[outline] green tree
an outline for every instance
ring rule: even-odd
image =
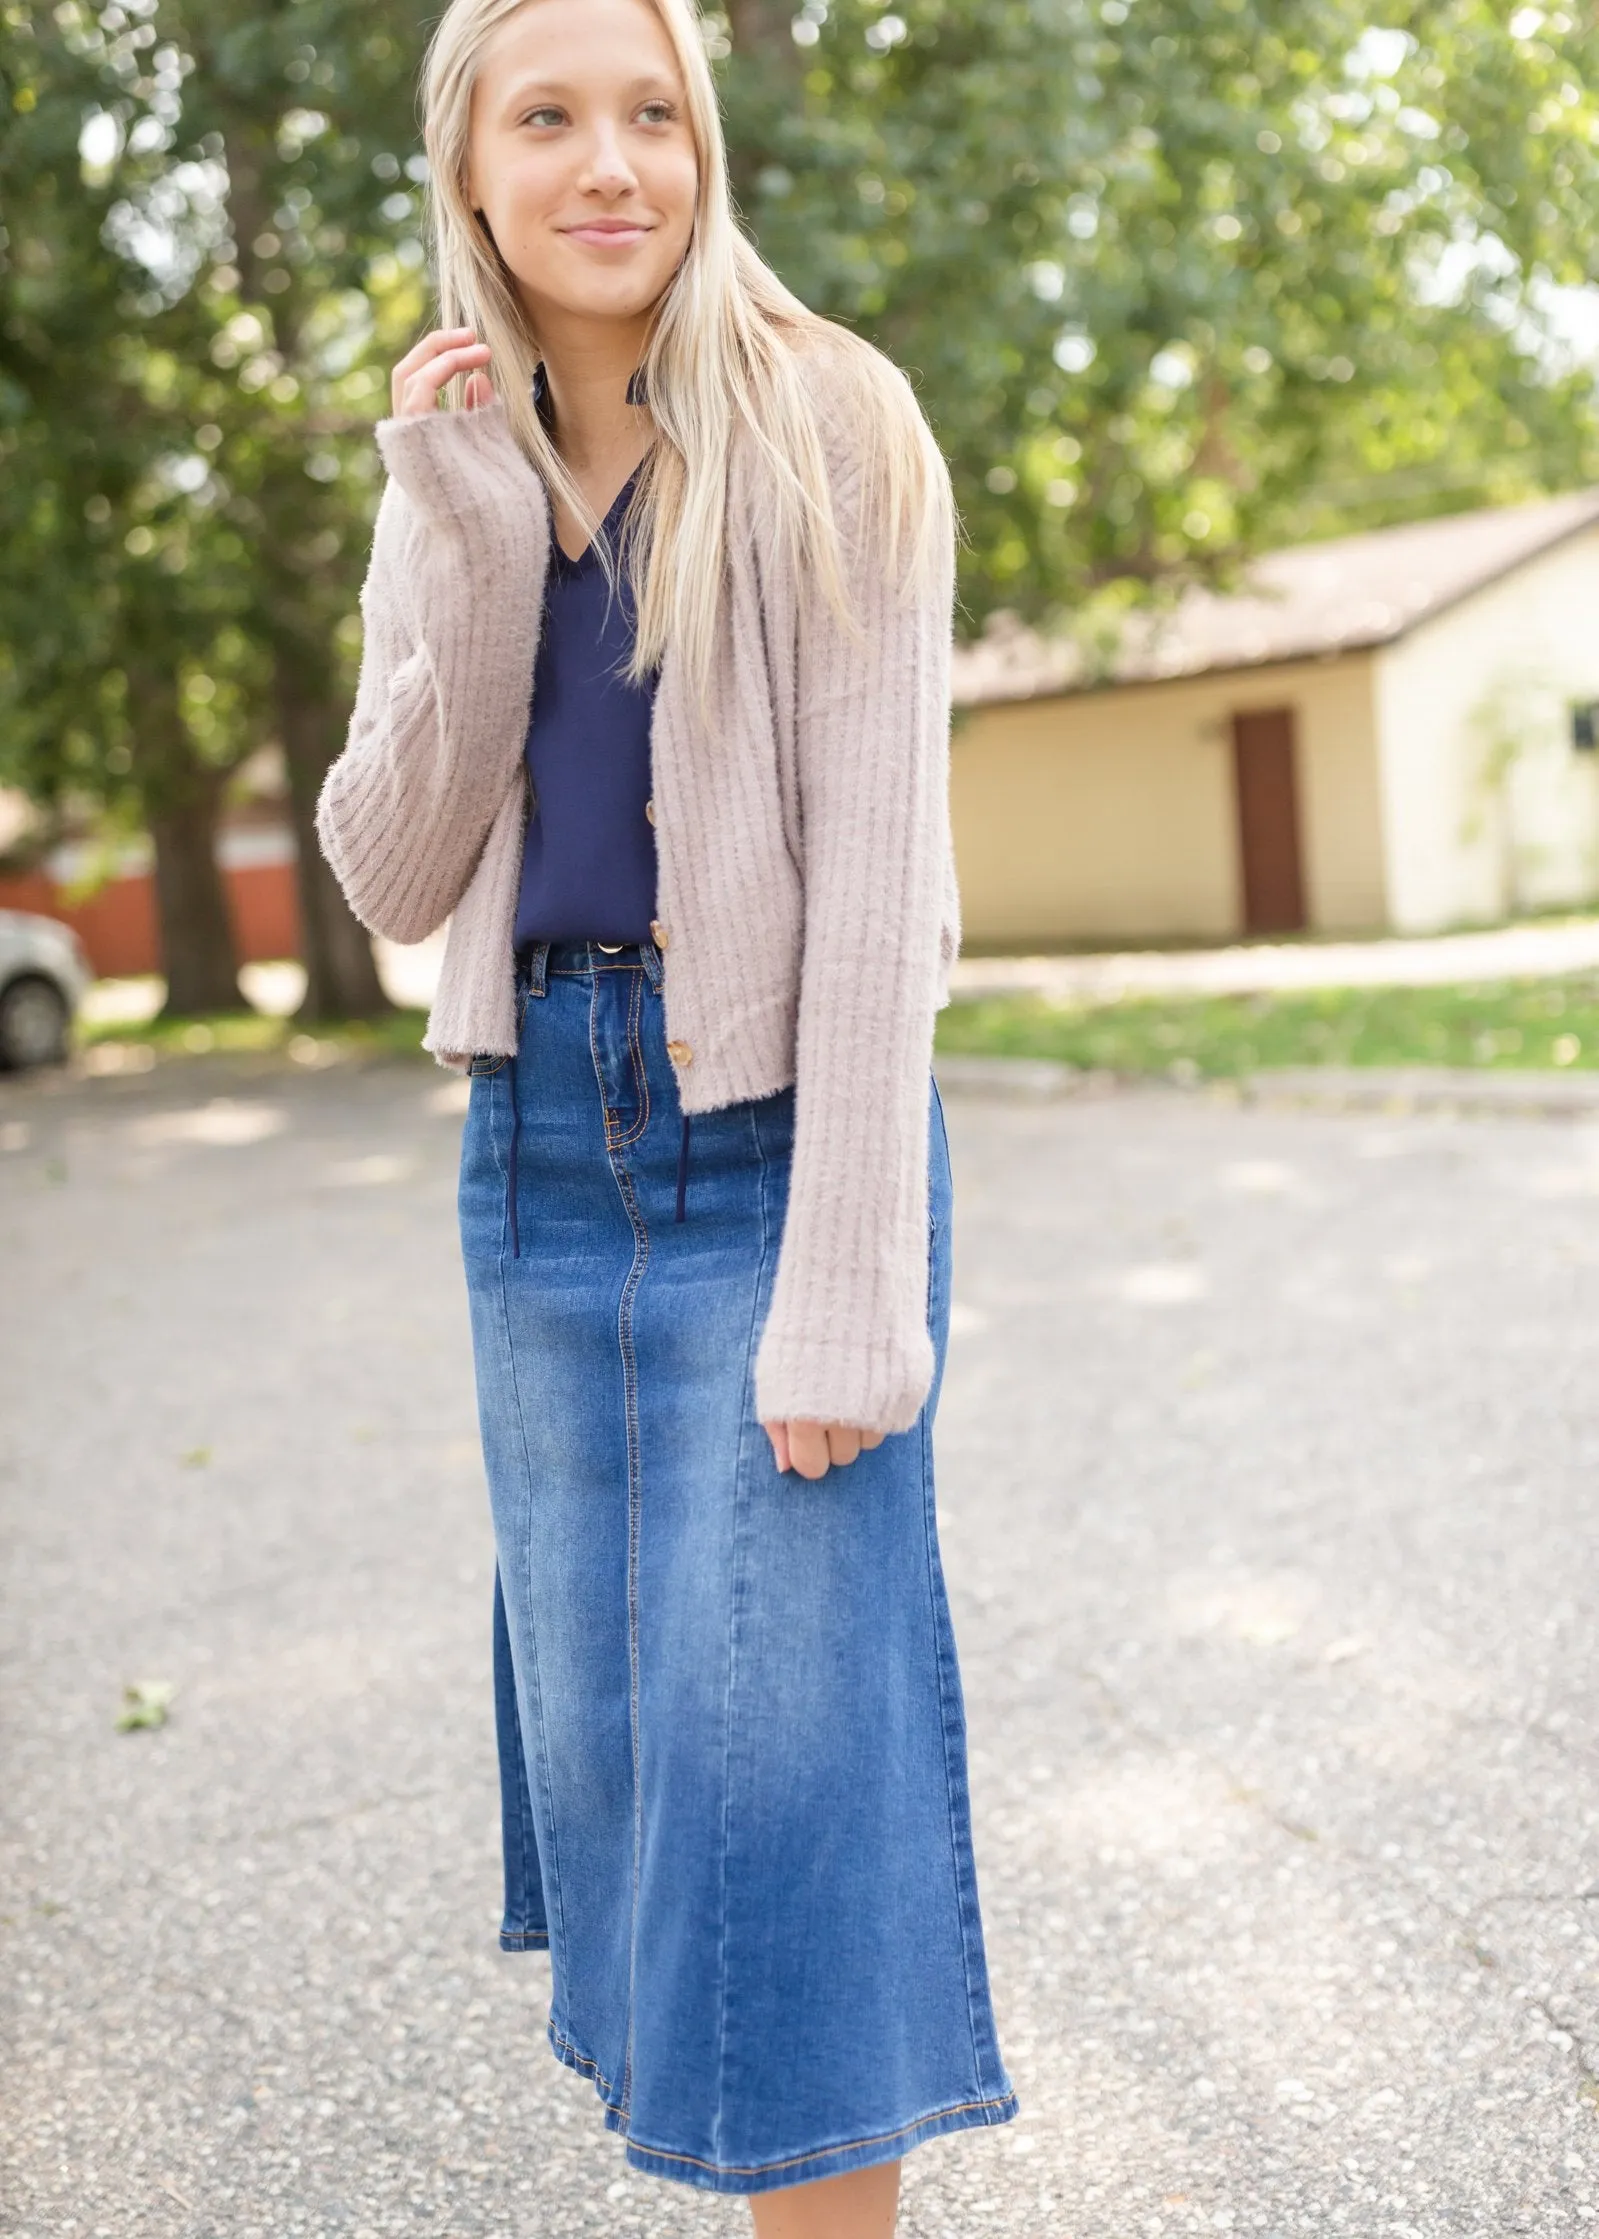
[[[227,672],[241,666],[231,617],[239,602],[238,552],[180,470],[171,430],[174,368],[129,324],[125,264],[104,238],[117,213],[109,193],[84,177],[77,144],[81,117],[98,92],[97,73],[49,24],[43,36],[13,8],[0,26],[0,76],[12,118],[0,147],[0,308],[0,764],[0,770],[54,807],[88,800],[118,823],[147,825],[155,845],[155,880],[171,1010],[213,1009],[237,1002],[235,949],[214,847],[217,805],[228,772],[252,741],[247,702],[226,690]]]
[[[972,544],[962,559],[962,599],[973,624],[997,604],[1054,618],[1198,575],[1222,578],[1262,544],[1415,513],[1506,500],[1599,473],[1591,376],[1552,366],[1546,331],[1549,288],[1594,278],[1599,32],[1590,14],[1473,0],[1418,0],[1386,31],[1350,0],[899,0],[890,13],[858,0],[737,0],[721,20],[735,177],[761,249],[806,300],[862,328],[914,372],[952,464]]]
[[[79,642],[114,639],[117,614],[129,636],[124,730],[104,721],[107,696],[88,671],[58,661],[50,689],[77,710],[53,771],[26,757],[35,792],[71,779],[82,790],[137,792],[156,838],[169,968],[185,983],[185,934],[220,958],[226,949],[210,838],[220,777],[270,729],[284,747],[295,825],[309,1017],[370,1013],[384,1004],[365,935],[350,916],[315,844],[311,818],[320,777],[339,746],[356,648],[352,623],[374,472],[369,430],[382,375],[367,365],[384,307],[409,332],[423,309],[415,268],[394,252],[396,158],[306,104],[315,57],[306,34],[328,24],[348,49],[351,105],[386,143],[385,84],[402,147],[411,131],[400,71],[363,10],[210,8],[185,15],[147,0],[93,8],[66,0],[50,12],[10,6],[0,60],[21,128],[8,131],[5,159],[20,191],[7,195],[5,358],[11,512],[26,512],[77,604],[100,604]],[[14,702],[37,702],[43,673],[19,554],[9,573],[3,626]],[[96,474],[83,505],[120,558],[112,571],[86,566],[76,525],[81,485]],[[137,592],[143,559],[169,593],[162,614]],[[189,860],[162,878],[162,832]],[[218,659],[202,642],[222,630]],[[178,744],[196,748],[180,771]]]
[[[238,0],[157,0],[149,20],[187,63],[181,134],[171,148],[217,165],[220,190],[191,231],[192,288],[210,309],[209,406],[228,510],[254,554],[249,627],[268,664],[268,702],[287,765],[308,983],[303,1015],[313,1018],[369,1013],[382,1003],[368,941],[349,913],[316,843],[313,816],[321,780],[343,742],[355,650],[355,601],[376,477],[370,426],[383,404],[387,360],[402,353],[426,313],[415,222],[413,79],[421,25],[412,10],[319,0],[267,9]]]

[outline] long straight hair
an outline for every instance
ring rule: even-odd
[[[678,66],[699,167],[690,245],[656,305],[640,369],[656,433],[623,521],[620,540],[636,614],[636,641],[627,674],[642,682],[673,646],[703,706],[716,650],[729,465],[741,422],[767,475],[770,531],[795,572],[816,582],[847,629],[860,634],[846,591],[823,437],[811,399],[806,360],[820,345],[842,379],[860,444],[862,535],[879,530],[888,573],[907,598],[935,580],[957,526],[947,468],[905,375],[862,337],[808,309],[765,264],[734,219],[719,104],[693,0],[647,0],[662,24]],[[471,103],[485,48],[504,21],[537,0],[451,0],[428,43],[422,87],[428,226],[442,327],[470,326],[490,348],[494,383],[519,444],[550,490],[563,498],[595,545],[613,591],[617,575],[601,526],[563,463],[533,399],[533,379],[543,354],[508,268],[471,206],[467,188]],[[446,404],[464,409],[464,377],[446,383]]]

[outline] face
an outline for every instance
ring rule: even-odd
[[[472,100],[468,188],[516,282],[536,332],[549,315],[624,319],[645,313],[665,291],[689,244],[698,171],[681,82],[669,41],[649,0],[532,0],[502,25],[484,54]]]

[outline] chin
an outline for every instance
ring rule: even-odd
[[[609,317],[637,316],[651,307],[670,284],[675,266],[659,271],[616,271],[596,286],[594,274],[583,274],[584,284],[551,287],[548,269],[541,274],[542,286],[536,286],[519,274],[524,293],[530,302],[541,296],[565,313]]]

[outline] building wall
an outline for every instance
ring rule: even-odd
[[[1599,754],[1573,751],[1570,703],[1599,700],[1599,529],[1589,529],[1412,632],[1376,659],[1387,876],[1396,928],[1425,931],[1599,899]]]
[[[972,709],[957,726],[953,747],[952,805],[967,944],[972,949],[1101,941],[1232,937],[1242,924],[1230,719],[1235,712],[1288,705],[1296,709],[1301,830],[1309,916],[1316,930],[1355,931],[1380,926],[1385,914],[1371,667],[1365,655]]]
[[[69,924],[82,940],[97,976],[116,977],[158,973],[162,968],[159,925],[147,846],[130,848],[116,872],[79,900],[73,897],[91,858],[87,849],[60,848],[41,869],[0,879],[0,907],[53,917]],[[239,962],[273,961],[299,954],[299,924],[293,841],[287,829],[224,831],[219,841],[218,858]]]

